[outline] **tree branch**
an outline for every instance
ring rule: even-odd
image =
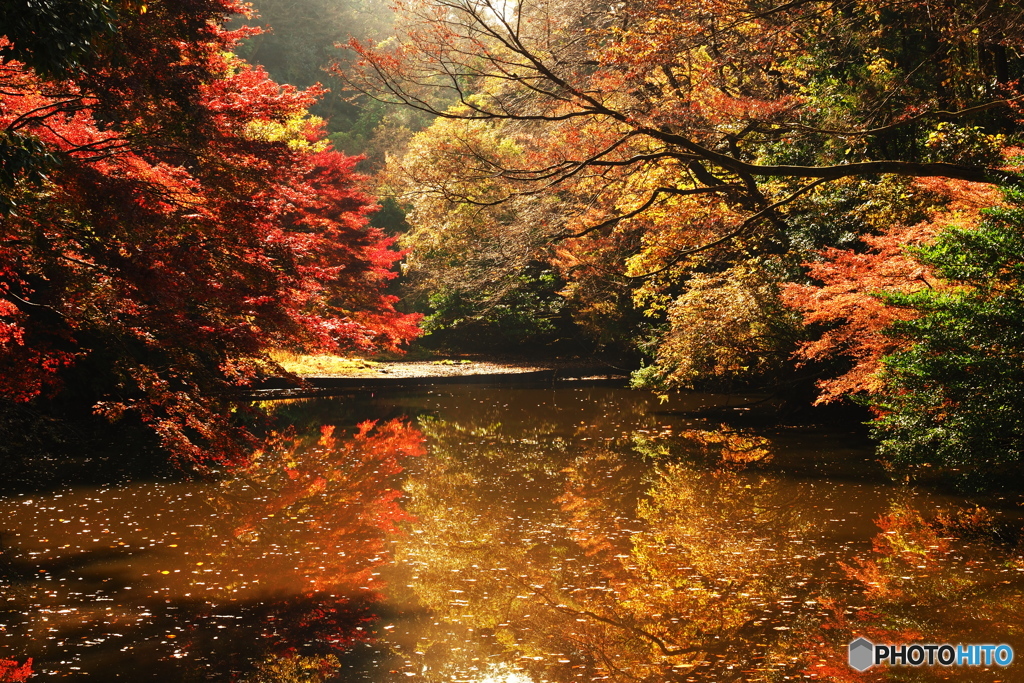
[[[747,230],[759,220],[766,217],[772,212],[784,205],[789,203],[817,186],[823,184],[828,179],[819,179],[798,190],[784,199],[776,202],[746,219],[739,227],[715,240],[700,246],[678,252],[666,265],[654,271],[638,276],[622,276],[628,279],[633,280],[647,279],[666,271],[690,255],[713,248],[741,234]]]
[[[613,225],[621,221],[637,216],[651,207],[663,193],[678,196],[724,192],[737,187],[736,185],[718,185],[710,187],[699,187],[684,189],[665,187],[656,188],[646,202],[634,210],[607,220],[576,233],[561,234],[553,237],[551,241],[561,241],[565,239],[577,238]]]

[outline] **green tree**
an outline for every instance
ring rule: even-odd
[[[2,32],[6,39],[0,46],[0,61],[15,60],[26,64],[42,75],[65,76],[77,69],[94,55],[96,43],[115,31],[116,12],[112,4],[93,0],[40,0],[32,2],[21,0],[0,0],[0,13],[3,17]]]
[[[936,464],[973,474],[1001,464],[1019,462],[1024,456],[1024,193],[1010,192],[1008,207],[987,210],[987,219],[976,229],[950,228],[939,235],[933,244],[914,249],[912,253],[946,282],[945,286],[883,295],[888,304],[909,309],[912,319],[893,322],[887,333],[909,346],[884,358],[881,376],[884,388],[867,400],[881,415],[873,424],[873,433],[880,441],[879,452],[896,465]]]

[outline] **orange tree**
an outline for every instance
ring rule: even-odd
[[[957,199],[930,219],[909,227],[894,225],[879,235],[865,238],[868,250],[828,249],[809,269],[817,284],[790,284],[783,293],[784,302],[803,311],[805,322],[825,329],[819,337],[802,345],[797,354],[811,363],[843,357],[850,361],[846,373],[819,381],[821,404],[848,396],[871,407],[876,417],[871,426],[881,454],[897,470],[925,474],[937,467],[972,486],[1010,480],[1021,457],[1020,371],[1021,259],[1021,195],[1013,190],[1001,197],[994,187],[953,181],[938,189],[957,193]]]
[[[398,5],[405,32],[382,48],[355,44],[362,65],[346,74],[350,84],[382,100],[407,104],[448,120],[419,138],[430,154],[424,159],[406,159],[407,183],[399,188],[413,198],[414,218],[421,196],[487,211],[514,205],[523,222],[541,234],[522,251],[558,245],[546,258],[559,265],[579,310],[607,318],[610,309],[637,306],[668,322],[661,342],[689,326],[687,306],[676,304],[693,273],[766,273],[777,281],[797,278],[805,249],[848,245],[887,222],[920,220],[904,207],[925,201],[912,179],[936,177],[987,183],[1020,184],[1020,177],[1004,168],[997,151],[1016,127],[1022,62],[1011,51],[1024,24],[1018,3],[951,2],[822,0],[769,3],[729,0],[698,4],[528,1],[513,4],[474,0],[409,0]],[[784,314],[768,306],[756,307],[742,329],[773,329],[779,345],[767,358],[784,358],[795,337]],[[731,289],[733,297],[771,288],[756,277]],[[488,222],[494,235],[520,234],[505,218]],[[745,348],[710,352],[708,358],[742,358],[756,343]],[[422,229],[444,234],[447,223],[433,221]],[[554,198],[561,208],[553,221],[551,207],[539,198]],[[674,345],[690,358],[699,351],[682,342]],[[434,174],[415,173],[417,161],[436,170]],[[531,197],[537,200],[526,212],[519,205]],[[661,362],[674,365],[671,352]]]
[[[320,91],[277,85],[261,70],[232,57],[229,50],[250,30],[225,31],[223,21],[245,8],[229,0],[145,4],[129,2],[2,4],[13,18],[0,42],[0,393],[9,406],[69,396],[114,421],[130,414],[150,428],[166,451],[194,461],[243,459],[253,437],[233,416],[239,391],[260,376],[281,371],[267,355],[275,347],[314,348],[336,352],[393,347],[415,335],[415,317],[398,313],[383,290],[400,255],[382,233],[366,225],[373,201],[358,189],[352,163],[325,143],[321,122],[306,113]],[[65,4],[89,15],[80,25],[49,21]]]
[[[682,196],[711,195],[744,210],[727,232],[742,233],[759,221],[782,220],[781,208],[792,194],[769,186],[772,178],[807,182],[797,192],[809,192],[809,184],[847,177],[886,173],[917,177],[937,176],[984,182],[1017,177],[1000,171],[960,127],[941,122],[1002,121],[1020,100],[1014,83],[1023,65],[1009,57],[1007,48],[1024,27],[1023,11],[1014,3],[945,3],[942,16],[935,16],[928,3],[909,0],[870,3],[805,0],[770,6],[745,0],[722,0],[695,6],[650,1],[621,5],[596,3],[523,2],[512,6],[481,0],[416,0],[399,4],[408,28],[392,50],[379,50],[353,43],[362,57],[361,68],[351,73],[348,81],[379,97],[427,110],[446,119],[531,122],[574,144],[550,145],[551,137],[534,141],[531,157],[512,167],[484,147],[469,145],[459,151],[467,173],[485,173],[521,183],[554,184],[600,170],[612,184],[623,168],[633,174],[677,165],[677,176],[650,189],[642,205],[613,217],[616,222]],[[927,150],[929,133],[944,138],[936,151]]]

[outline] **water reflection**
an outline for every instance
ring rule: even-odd
[[[738,677],[766,667],[773,648],[803,611],[818,614],[821,608],[809,596],[814,561],[821,555],[807,536],[808,522],[794,504],[812,485],[787,488],[769,477],[667,462],[646,466],[630,438],[618,447],[573,449],[572,456],[560,445],[510,443],[487,431],[488,442],[468,459],[459,444],[486,434],[431,420],[424,426],[432,441],[432,457],[418,466],[407,483],[416,532],[397,540],[398,558],[416,570],[408,585],[437,622],[425,625],[412,666],[426,680],[471,680],[488,660],[514,662],[534,680],[657,680]],[[681,444],[705,455],[709,443],[720,446],[717,457],[731,463],[739,434],[726,439],[685,438]],[[766,440],[747,439],[746,453],[753,442],[766,459],[770,446]],[[507,458],[498,475],[490,465],[501,457]],[[649,459],[652,440],[638,441]]]
[[[805,644],[815,662],[811,668],[830,680],[860,681],[846,665],[845,652],[839,647],[860,634],[879,642],[1010,643],[1018,653],[1024,643],[1020,637],[1024,604],[1024,562],[1017,532],[1001,527],[987,510],[977,507],[946,509],[926,519],[917,505],[905,496],[895,495],[887,510],[876,521],[879,531],[872,539],[871,549],[837,564],[855,585],[845,594],[832,593],[824,602],[831,612]],[[917,680],[1021,680],[1019,667],[991,667],[982,670],[952,671],[937,667],[919,672]]]
[[[312,435],[279,435],[246,469],[219,483],[140,484],[119,489],[92,491],[75,490],[3,501],[3,514],[8,533],[3,582],[7,598],[0,613],[4,640],[17,643],[19,657],[31,656],[43,672],[100,679],[149,677],[165,680],[330,680],[341,666],[337,655],[369,641],[384,588],[378,569],[389,560],[385,538],[404,517],[397,480],[404,459],[423,454],[422,434],[408,423],[393,421],[382,424],[364,423],[346,436],[329,426]]]
[[[869,454],[851,447],[848,436],[781,427],[752,428],[692,417],[691,405],[657,405],[641,394],[610,389],[452,388],[437,392],[281,405],[294,426],[274,438],[247,469],[217,482],[138,483],[114,489],[72,489],[0,499],[4,570],[0,583],[0,681],[13,680],[31,656],[36,673],[100,680],[328,681],[514,683],[589,681],[683,681],[880,680],[909,672],[878,670],[855,676],[846,664],[846,644],[858,634],[877,641],[1009,642],[1023,653],[1024,563],[1015,531],[1017,500],[985,501],[987,508],[871,480]],[[994,668],[990,671],[914,670],[913,680],[1024,680],[1024,675]]]
[[[547,435],[514,423],[428,419],[421,422],[431,444],[431,456],[414,467],[407,482],[413,534],[396,539],[396,559],[409,570],[406,594],[395,599],[425,606],[427,613],[406,626],[415,636],[414,652],[403,647],[407,675],[422,681],[494,681],[493,662],[513,667],[525,681],[771,681],[791,679],[865,680],[885,678],[885,671],[856,675],[846,664],[846,644],[857,635],[874,636],[878,642],[904,642],[911,637],[1012,642],[1023,621],[1020,576],[1004,577],[1013,588],[994,595],[1007,619],[964,608],[976,588],[958,593],[917,582],[901,592],[902,609],[890,612],[861,580],[880,560],[864,559],[907,538],[896,531],[912,509],[919,527],[938,524],[946,536],[939,548],[956,548],[961,559],[971,543],[964,515],[938,510],[952,501],[887,485],[858,483],[847,476],[824,480],[813,475],[815,468],[773,467],[778,459],[792,462],[793,440],[781,431],[768,436],[725,425],[666,424],[666,417],[643,411],[588,425],[568,439],[564,422]],[[1022,562],[1015,545],[996,546],[980,544],[1002,559],[1004,575]],[[971,680],[1000,680],[1005,671],[970,671]],[[908,606],[930,622],[907,629]],[[914,672],[919,680],[950,678],[950,671]],[[947,552],[938,562],[949,573],[954,557]],[[841,450],[824,438],[813,445]],[[919,534],[916,547],[935,545]],[[885,560],[889,572],[906,572]],[[863,453],[854,468],[867,468]]]

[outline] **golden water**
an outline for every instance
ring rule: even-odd
[[[14,486],[0,496],[0,672],[30,658],[38,680],[279,681],[418,681],[455,682],[884,680],[887,675],[908,680],[1024,681],[1024,661],[1005,669],[890,669],[859,680],[846,665],[846,644],[858,634],[878,642],[1008,642],[1024,657],[1024,558],[1018,545],[1019,500],[1008,496],[973,501],[889,482],[858,431],[749,421],[743,409],[706,410],[734,399],[688,396],[663,404],[644,393],[582,385],[548,389],[471,387],[282,404],[278,411],[296,430],[256,456],[250,468],[211,480],[126,478],[107,485]]]

